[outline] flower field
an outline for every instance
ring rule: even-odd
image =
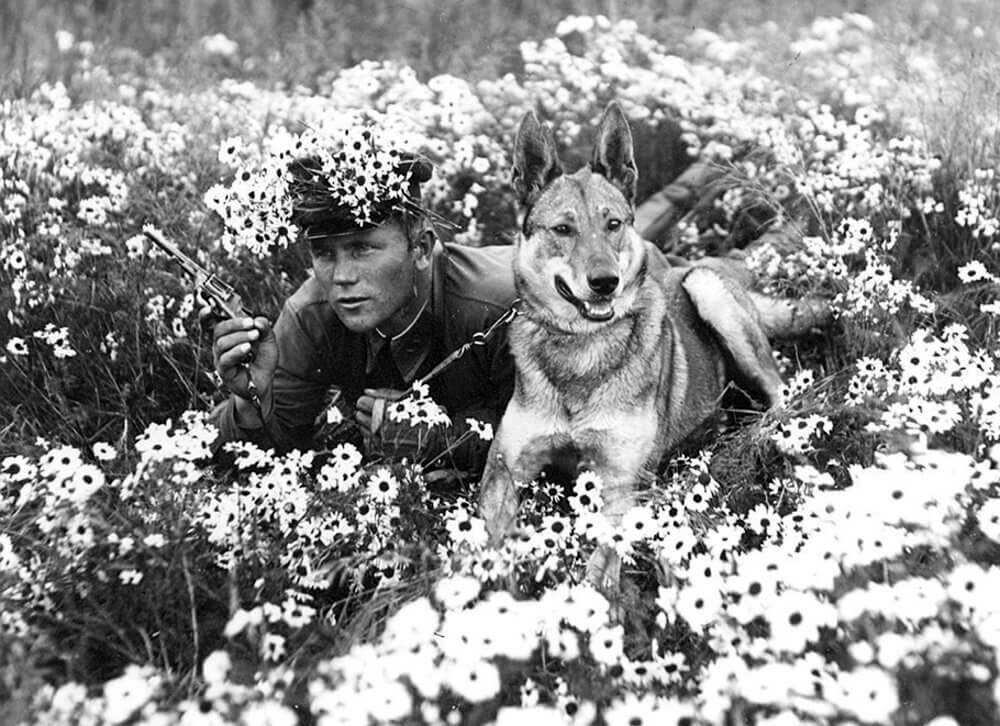
[[[225,76],[199,84],[131,52],[58,37],[61,75],[0,103],[0,720],[30,724],[488,724],[915,724],[997,724],[1000,719],[1000,130],[988,78],[950,64],[958,50],[987,64],[998,32],[941,14],[929,26],[954,23],[958,34],[914,37],[901,58],[877,20],[848,13],[791,29],[766,23],[731,32],[690,28],[667,44],[631,21],[576,15],[515,48],[514,71],[472,78],[421,73],[398,62],[373,60],[321,75],[313,86],[276,83],[240,71],[239,49],[211,35],[197,47],[205,64]],[[265,198],[275,170],[320,133],[345,133],[358,122],[376,123],[436,164],[426,191],[444,236],[470,245],[509,244],[519,228],[509,174],[514,130],[529,108],[552,127],[564,160],[585,162],[602,109],[619,100],[635,133],[641,202],[699,161],[714,171],[712,184],[691,190],[678,221],[655,240],[666,251],[689,258],[737,251],[771,293],[828,298],[836,313],[831,326],[777,346],[788,389],[786,405],[764,413],[727,410],[676,455],[615,531],[600,515],[602,481],[586,472],[568,485],[525,481],[520,531],[500,548],[488,548],[473,481],[454,482],[427,456],[398,461],[363,453],[349,419],[330,409],[323,450],[283,455],[238,443],[214,460],[208,410],[222,398],[190,281],[140,234],[148,223],[241,292],[248,306],[274,318],[310,263],[282,209]],[[621,601],[611,602],[581,580],[589,555],[606,544],[625,559]],[[448,414],[424,398],[389,412],[420,431],[439,426]],[[491,438],[486,424],[466,435]]]

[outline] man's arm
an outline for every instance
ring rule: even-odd
[[[292,307],[286,304],[273,329],[278,352],[278,364],[270,384],[263,387],[260,397],[260,410],[250,399],[233,394],[214,409],[211,416],[220,433],[212,449],[218,451],[227,441],[249,441],[265,449],[272,448],[281,453],[295,448],[304,449],[311,445],[315,419],[321,408],[330,383],[309,378],[308,372],[316,369],[313,363],[320,350],[317,343],[306,333]]]

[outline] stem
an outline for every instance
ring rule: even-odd
[[[190,615],[192,627],[194,651],[194,666],[196,670],[199,662],[199,632],[194,588],[190,572],[189,564],[186,550],[182,552],[182,566],[189,597],[190,607]],[[192,679],[188,687],[189,695],[192,695],[192,688],[194,684],[194,679]]]
[[[423,467],[429,467],[443,457],[449,454],[468,439],[474,435],[471,430],[466,430],[453,442],[441,452],[429,460],[423,463]]]

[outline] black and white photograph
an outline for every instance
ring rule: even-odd
[[[974,0],[0,0],[0,726],[998,726],[1000,717],[1000,3]]]

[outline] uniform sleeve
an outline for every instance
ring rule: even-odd
[[[228,441],[249,441],[265,449],[272,448],[280,453],[295,449],[306,449],[311,447],[315,420],[320,412],[330,384],[314,376],[313,372],[320,369],[316,364],[316,357],[321,354],[320,341],[313,340],[304,329],[294,307],[286,303],[275,325],[275,332],[279,353],[279,361],[273,383],[273,405],[262,426],[242,426],[237,422],[236,397],[232,396],[213,410],[212,418],[220,433],[213,450],[218,451]]]

